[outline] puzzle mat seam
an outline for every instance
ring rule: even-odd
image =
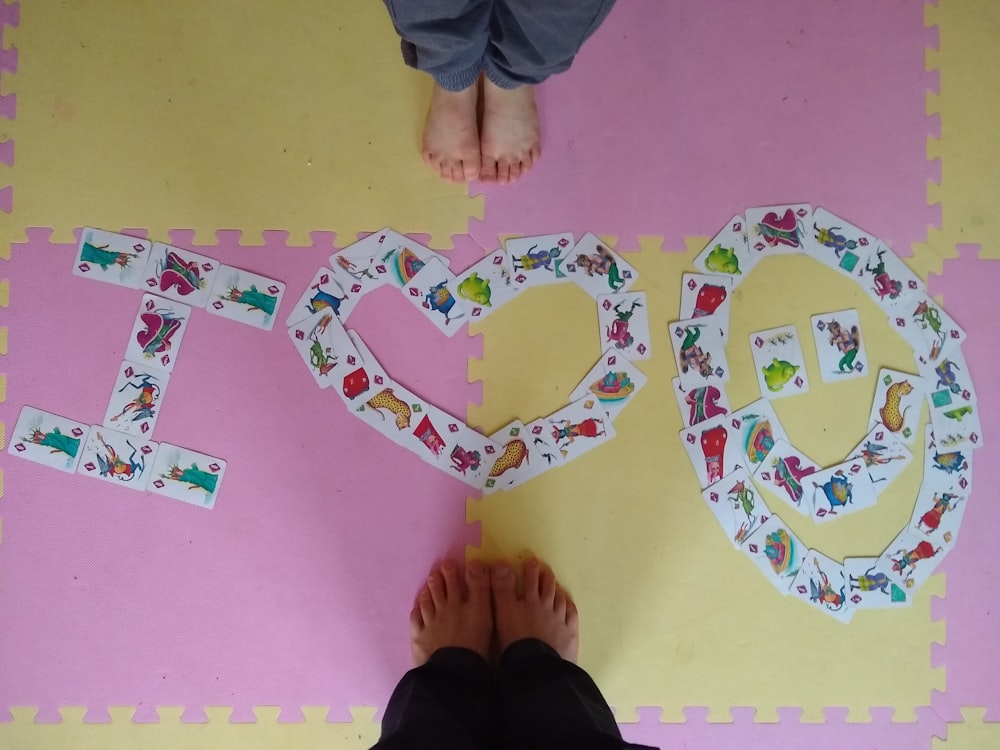
[[[0,2],[0,117],[13,122],[16,115],[16,95],[4,93],[9,89],[8,82],[10,76],[16,74],[18,62],[18,49],[7,46],[4,32],[6,27],[16,27],[20,20],[20,6],[18,2],[8,3]],[[12,137],[0,142],[0,163],[8,168],[13,166],[15,142]],[[13,206],[13,185],[4,183],[0,189],[0,211],[10,214]],[[6,181],[6,177],[0,180]]]

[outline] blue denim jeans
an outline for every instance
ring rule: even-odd
[[[583,43],[599,26],[614,5],[614,0],[384,0],[401,41],[403,58],[407,65],[430,74],[441,87],[450,91],[459,91],[473,85],[481,73],[500,88],[513,88],[525,84],[537,84],[554,74],[567,70]]]

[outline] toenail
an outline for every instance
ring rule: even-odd
[[[436,583],[437,579],[436,575],[431,574],[433,575],[429,575],[427,581],[431,584]]]
[[[455,569],[455,563],[448,561],[450,562],[445,562],[442,566],[442,570],[449,572],[453,572]]]
[[[494,570],[495,574],[499,577],[504,577],[508,576],[511,572],[511,567],[506,564],[500,564],[496,566],[495,565]]]
[[[475,563],[474,564],[470,564],[469,568],[470,574],[474,577],[478,578],[483,576],[484,570],[481,564]]]

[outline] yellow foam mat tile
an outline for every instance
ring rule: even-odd
[[[944,623],[930,621],[931,596],[943,594],[943,577],[934,577],[923,586],[908,610],[860,612],[847,627],[790,597],[781,597],[752,564],[728,543],[701,497],[699,485],[678,437],[683,424],[669,384],[676,371],[664,332],[679,308],[681,273],[693,269],[693,258],[708,238],[691,238],[685,252],[662,252],[658,239],[640,238],[641,250],[625,255],[641,274],[636,289],[646,291],[655,354],[640,365],[650,381],[615,422],[617,438],[566,466],[543,474],[515,490],[467,502],[467,519],[481,522],[482,547],[468,550],[469,557],[523,556],[530,552],[548,561],[577,601],[581,612],[581,660],[625,722],[639,705],[664,707],[663,721],[683,721],[683,706],[707,706],[711,717],[725,717],[733,706],[757,706],[757,722],[776,721],[778,707],[802,707],[803,720],[823,721],[823,707],[846,706],[852,720],[868,721],[868,706],[893,706],[895,721],[914,721],[914,708],[928,704],[932,689],[944,690],[944,671],[930,668],[930,643],[944,641]],[[596,306],[586,294],[570,284],[531,290],[473,329],[484,331],[484,359],[470,362],[470,380],[483,379],[483,406],[470,408],[470,422],[493,431],[517,415],[526,422],[557,410],[600,355]],[[849,280],[802,256],[766,259],[734,293],[731,314],[729,399],[737,407],[759,398],[747,337],[753,331],[788,323],[797,324],[805,348],[811,347],[810,314],[856,307],[875,363],[896,368],[912,367],[911,348],[891,330],[877,307]],[[806,360],[812,391],[774,404],[792,443],[823,465],[841,461],[865,434],[875,376],[824,386],[812,358]],[[788,509],[781,514],[805,543],[835,557],[880,554],[909,519],[923,468],[912,464],[873,508],[820,527]],[[804,293],[801,281],[808,273],[821,281]]]
[[[960,723],[949,723],[947,729],[947,739],[933,738],[932,743],[932,750],[995,750],[1000,747],[1000,722],[985,722],[985,708],[961,708],[964,721]]]
[[[249,243],[265,229],[288,229],[293,244],[308,245],[308,232],[339,228],[346,236],[392,224],[397,230],[426,232],[443,247],[453,234],[466,232],[469,215],[482,218],[482,197],[470,198],[465,186],[445,183],[422,163],[419,153],[420,134],[431,85],[430,79],[402,65],[397,38],[383,3],[364,0],[306,3],[280,3],[251,0],[100,3],[39,1],[22,3],[19,27],[5,29],[5,42],[18,48],[18,72],[4,77],[5,87],[17,96],[17,117],[9,126],[17,158],[4,176],[14,187],[12,227],[54,226],[53,241],[70,241],[75,226],[146,227],[153,238],[165,238],[168,227],[194,228],[200,241],[210,241],[216,227],[242,228]]]
[[[927,153],[929,159],[941,159],[941,183],[928,185],[928,203],[942,205],[942,227],[929,230],[928,242],[942,250],[963,243],[982,244],[981,258],[1000,258],[1000,218],[995,208],[1000,201],[998,154],[1000,150],[1000,130],[994,125],[1000,118],[1000,97],[995,95],[1000,74],[1000,1],[939,0],[937,4],[924,4],[925,25],[939,28],[939,48],[926,51],[926,69],[940,71],[940,94],[928,94],[926,112],[941,117],[941,139],[929,139]]]
[[[327,723],[327,708],[307,707],[302,709],[304,720],[295,724],[278,722],[279,709],[272,707],[255,708],[256,723],[229,723],[230,709],[222,707],[206,707],[208,721],[203,723],[181,723],[182,708],[177,707],[159,708],[159,723],[132,723],[133,709],[126,707],[111,707],[109,711],[110,723],[84,723],[84,708],[63,708],[61,723],[34,724],[35,710],[30,708],[12,708],[13,721],[0,724],[0,746],[6,750],[52,750],[56,748],[73,748],[77,750],[163,750],[181,748],[189,750],[273,750],[280,748],[336,748],[340,750],[360,750],[371,747],[379,738],[379,726],[374,721],[375,707],[351,708],[353,721],[348,723]]]

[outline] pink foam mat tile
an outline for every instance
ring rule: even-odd
[[[1000,642],[1000,617],[992,597],[1000,577],[1000,565],[996,553],[996,531],[1000,526],[1000,506],[996,501],[996,487],[1000,485],[1000,464],[994,459],[1000,439],[1000,394],[995,385],[1000,366],[1000,351],[997,347],[996,322],[1000,317],[1000,308],[995,291],[1000,283],[1000,261],[978,259],[979,246],[958,245],[958,258],[944,261],[942,275],[931,275],[928,281],[930,293],[941,296],[944,308],[969,332],[963,350],[977,389],[984,444],[975,454],[972,497],[963,520],[960,542],[943,563],[947,583],[946,596],[933,602],[933,615],[946,620],[946,643],[932,646],[932,665],[947,667],[947,687],[943,693],[936,692],[932,704],[948,721],[962,721],[961,706],[984,706],[989,720],[1000,721],[1000,652],[994,645]]]
[[[937,31],[924,27],[922,3],[903,0],[873,3],[860,0],[821,4],[781,0],[762,5],[716,0],[694,3],[663,3],[655,0],[618,3],[566,73],[542,83],[537,94],[542,124],[542,159],[514,187],[474,183],[470,192],[485,194],[485,219],[470,219],[470,232],[484,247],[493,244],[499,234],[599,230],[626,240],[641,235],[664,236],[664,248],[683,248],[683,234],[713,236],[733,214],[762,203],[803,200],[827,206],[889,242],[902,254],[940,223],[940,208],[927,206],[927,182],[940,180],[940,166],[926,160],[926,140],[938,127],[925,113],[925,92],[938,84],[924,69],[925,48],[937,45]]]
[[[639,723],[619,725],[627,741],[664,748],[697,748],[701,750],[727,750],[738,747],[742,750],[772,750],[776,748],[809,748],[813,750],[841,750],[847,747],[862,749],[893,750],[930,750],[933,737],[945,738],[947,725],[931,708],[924,707],[916,709],[917,721],[908,723],[892,722],[893,709],[871,709],[869,722],[847,722],[847,709],[829,708],[825,710],[825,722],[802,723],[799,709],[790,708],[778,709],[776,722],[756,723],[756,710],[751,707],[733,707],[729,721],[716,721],[705,707],[684,708],[685,723],[661,723],[659,708],[639,708]]]
[[[38,706],[41,720],[59,720],[59,706],[136,706],[144,720],[153,720],[158,706],[185,706],[184,720],[196,720],[205,705],[232,706],[234,720],[253,720],[253,707],[271,705],[295,712],[303,705],[329,706],[332,720],[350,720],[350,705],[382,705],[409,664],[407,618],[416,592],[433,561],[480,544],[479,527],[465,524],[466,487],[396,446],[348,413],[335,394],[317,389],[282,328],[289,307],[332,251],[332,234],[319,236],[313,248],[287,248],[277,233],[265,233],[263,246],[239,246],[240,233],[220,231],[218,244],[196,248],[223,262],[283,280],[289,288],[272,333],[195,310],[177,358],[154,437],[227,459],[228,467],[216,506],[211,511],[4,457],[0,611],[18,613],[0,625],[0,665],[18,680],[0,680],[0,706]],[[74,244],[49,244],[50,230],[31,228],[4,267],[10,282],[6,402],[0,405],[0,420],[12,427],[24,403],[89,423],[100,423],[142,293],[71,275]],[[480,385],[467,383],[467,359],[482,356],[481,336],[444,338],[392,289],[382,288],[363,301],[350,320],[394,377],[443,408],[464,418],[467,403],[481,397]],[[460,268],[483,256],[474,240],[459,237],[448,254]]]

